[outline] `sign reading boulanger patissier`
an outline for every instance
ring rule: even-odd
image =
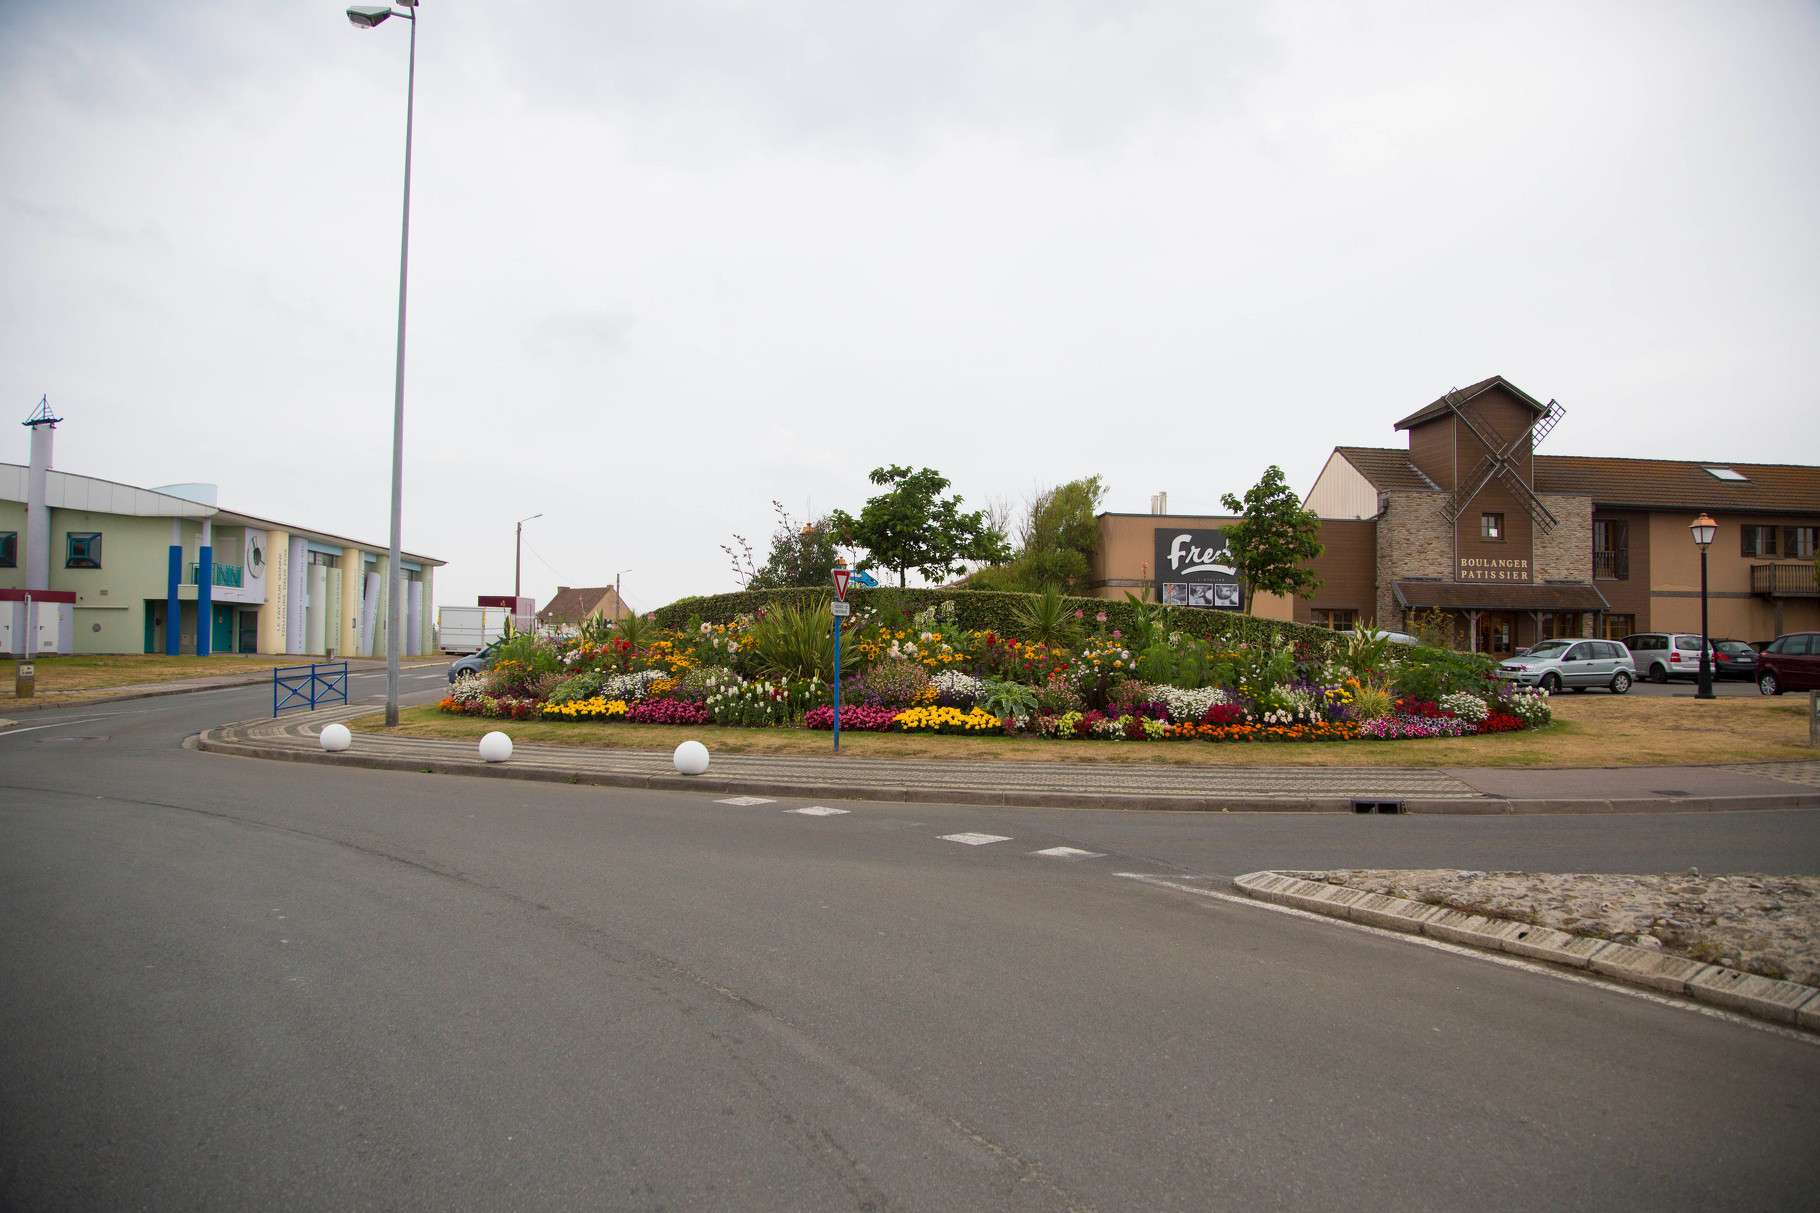
[[[1498,558],[1460,557],[1457,562],[1456,582],[1499,583],[1529,583],[1532,579],[1531,562],[1526,558]]]

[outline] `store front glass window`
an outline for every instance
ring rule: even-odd
[[[1515,612],[1502,612],[1488,611],[1480,614],[1477,623],[1477,651],[1495,656],[1509,656],[1514,650]]]

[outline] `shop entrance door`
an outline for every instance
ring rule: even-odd
[[[211,604],[211,646],[214,653],[231,653],[235,651],[234,630],[236,611],[231,605]]]
[[[1495,657],[1510,656],[1514,652],[1515,612],[1486,611],[1481,613],[1477,621],[1477,636],[1476,651]]]

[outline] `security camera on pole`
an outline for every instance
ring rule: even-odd
[[[851,605],[845,599],[851,575],[843,559],[837,559],[832,575],[836,598],[830,605],[834,621],[834,663],[832,687],[833,721],[833,750],[838,753],[840,736],[841,683],[841,635],[844,619],[851,614]]]

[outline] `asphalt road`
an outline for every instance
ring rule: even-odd
[[[0,1206],[29,1209],[260,1207],[728,1209],[1808,1209],[1820,1184],[1820,1045],[1794,1034],[1625,992],[1129,879],[1128,872],[1218,890],[1220,877],[1269,866],[1440,866],[1587,870],[1820,871],[1820,813],[1515,818],[1148,814],[823,801],[847,814],[804,816],[800,800],[736,807],[702,796],[263,763],[181,750],[182,736],[270,705],[259,689],[237,690],[37,713],[0,734]],[[964,831],[1005,837],[976,847],[942,838]],[[1059,845],[1096,853],[1066,860],[1033,853]]]

